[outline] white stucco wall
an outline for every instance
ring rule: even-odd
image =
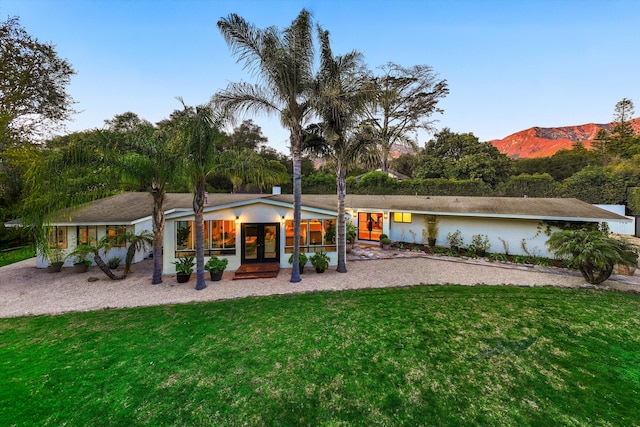
[[[448,234],[460,229],[464,243],[463,247],[469,246],[473,235],[483,234],[488,236],[490,245],[489,252],[505,253],[505,244],[499,239],[503,239],[508,247],[509,254],[520,255],[527,255],[521,244],[524,238],[528,252],[532,255],[550,257],[552,256],[546,245],[547,235],[543,232],[539,232],[538,227],[540,221],[536,220],[505,219],[474,217],[456,217],[437,215],[439,230],[436,245],[448,247],[448,243],[446,238]],[[389,238],[393,241],[402,241],[413,243],[414,239],[412,231],[415,235],[415,243],[423,243],[422,230],[426,228],[425,215],[412,214],[412,223],[394,223],[391,215],[389,215]]]
[[[64,227],[67,231],[67,248],[63,251],[68,257],[65,260],[63,267],[72,267],[74,262],[74,257],[68,255],[74,251],[78,244],[77,240],[78,230],[78,226],[73,225]],[[103,251],[100,253],[105,262],[110,258],[115,257],[121,258],[121,265],[124,265],[126,255],[127,247],[114,247],[106,253]],[[152,232],[152,219],[145,219],[133,225],[127,225],[127,231],[139,234],[145,230]],[[133,263],[136,263],[148,258],[153,248],[149,247],[145,249],[136,251],[134,256]],[[36,258],[36,266],[39,268],[45,268],[49,266],[49,260],[45,260],[40,253]],[[106,229],[107,225],[90,225],[97,227],[97,239],[99,240],[106,235]],[[92,261],[92,265],[96,265],[93,261],[93,256],[88,257]],[[122,225],[120,224],[108,224],[111,225]]]
[[[287,220],[293,220],[293,209],[283,206],[266,205],[262,203],[253,204],[206,212],[203,216],[205,221],[210,220],[235,220],[238,216],[238,221],[236,229],[236,255],[222,255],[218,258],[228,258],[227,271],[235,271],[240,267],[242,258],[241,251],[242,223],[280,223],[280,268],[290,268],[288,261],[290,254],[285,252],[285,228],[283,224],[283,217]],[[166,222],[163,239],[164,248],[163,255],[163,275],[175,275],[175,254],[176,244],[175,237],[177,221],[194,221],[194,214],[180,216],[175,215],[168,218]],[[301,219],[337,219],[333,216],[318,213],[314,211],[301,210]],[[337,252],[326,252],[331,260],[329,265],[337,265]],[[206,256],[205,263],[210,258]],[[306,255],[313,255],[312,251]]]

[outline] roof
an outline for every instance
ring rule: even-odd
[[[598,222],[605,221],[630,221],[625,217],[576,199],[440,196],[364,195],[346,195],[345,206],[353,210],[388,211],[399,211],[440,215],[578,221]],[[151,194],[146,192],[128,192],[91,202],[71,212],[66,212],[51,223],[58,224],[128,224],[137,222],[151,217],[153,208],[153,199]],[[240,205],[255,201],[262,201],[293,206],[293,194],[242,194],[210,193],[204,208],[214,209],[219,206]],[[337,195],[319,195],[307,194],[302,196],[302,203],[304,207],[327,211],[337,212]],[[178,211],[192,212],[193,195],[189,193],[170,193],[165,196],[164,208],[167,213]]]

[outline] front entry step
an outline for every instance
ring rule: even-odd
[[[233,280],[249,279],[266,278],[273,278],[277,277],[280,269],[279,263],[264,263],[262,264],[243,264],[236,270],[234,275]]]

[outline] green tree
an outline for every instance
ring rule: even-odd
[[[338,202],[337,237],[338,264],[337,271],[346,274],[346,241],[345,198],[347,193],[346,176],[368,143],[354,134],[355,128],[364,111],[365,104],[373,94],[363,76],[361,61],[363,56],[355,50],[343,55],[334,56],[331,48],[328,31],[317,28],[321,47],[320,68],[317,78],[314,102],[314,109],[322,121],[318,128],[320,137],[316,139],[315,151],[325,158],[330,159],[335,172]]]
[[[444,111],[437,107],[438,102],[447,95],[449,91],[446,80],[438,80],[432,68],[426,65],[417,65],[410,67],[403,67],[397,64],[390,62],[380,67],[382,75],[369,78],[373,89],[376,93],[375,100],[368,103],[366,110],[366,120],[371,136],[378,147],[377,151],[379,164],[383,172],[388,172],[391,152],[395,144],[411,147],[415,147],[415,136],[418,130],[430,130],[433,122],[428,120],[431,114]]]
[[[70,118],[72,112],[73,99],[66,91],[72,75],[76,73],[67,61],[59,57],[53,45],[49,43],[43,43],[29,34],[20,24],[17,16],[0,23],[0,148],[6,148],[13,142],[25,141],[31,138],[40,137],[54,125]]]
[[[637,253],[633,246],[625,242],[611,238],[599,231],[582,230],[564,230],[553,233],[548,240],[547,244],[557,257],[569,260],[572,265],[576,265],[587,282],[591,284],[599,284],[610,278],[614,265],[618,264],[637,267],[638,257]]]
[[[558,193],[557,189],[559,184],[547,173],[541,174],[523,174],[515,176],[511,176],[508,181],[499,186],[500,192],[506,196],[513,197],[556,197]]]
[[[615,105],[614,124],[611,134],[608,139],[606,147],[608,154],[625,158],[628,158],[635,154],[640,154],[640,139],[636,134],[631,123],[634,112],[634,105],[631,99],[624,98]]]
[[[621,178],[615,176],[600,166],[588,166],[583,169],[562,182],[561,191],[563,197],[570,197],[577,198],[588,203],[613,204],[619,204],[624,203],[626,190],[623,182]]]
[[[471,133],[460,134],[452,132],[448,127],[436,134],[434,139],[427,142],[423,150],[417,157],[414,166],[414,178],[443,178],[460,180],[465,179],[480,179],[492,186],[507,179],[511,171],[512,160],[500,152],[490,142],[481,142]]]
[[[135,121],[131,126],[117,127],[121,130],[113,140],[109,147],[113,164],[119,171],[121,175],[121,182],[125,185],[134,187],[138,190],[149,192],[153,198],[152,226],[153,230],[153,260],[154,264],[152,284],[162,284],[162,258],[163,236],[165,226],[164,207],[165,196],[170,185],[176,181],[182,161],[180,153],[171,146],[171,133],[156,128],[147,121]]]
[[[310,112],[310,100],[312,91],[314,51],[310,13],[304,8],[291,25],[283,30],[272,27],[259,29],[234,13],[218,21],[218,27],[232,51],[245,66],[255,72],[262,79],[262,84],[232,83],[214,96],[213,101],[225,109],[233,112],[242,111],[279,114],[282,125],[290,130],[290,147],[293,166],[294,218],[294,246],[291,282],[297,282],[301,280],[298,264],[299,252],[301,204],[301,164],[303,136],[303,124]]]
[[[268,140],[262,133],[261,127],[257,125],[250,119],[243,121],[239,126],[235,127],[223,146],[223,149],[244,149],[244,148],[256,151],[260,151],[264,147]]]
[[[177,145],[176,150],[180,152],[183,159],[183,171],[185,179],[190,183],[193,189],[193,203],[196,243],[196,290],[206,289],[204,262],[204,223],[203,212],[205,203],[207,178],[212,175],[217,165],[218,157],[218,149],[216,145],[224,135],[220,130],[221,118],[215,116],[211,106],[188,107],[183,103],[185,113],[181,121],[175,141]]]

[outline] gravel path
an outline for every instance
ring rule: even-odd
[[[151,285],[152,261],[148,260],[135,265],[129,277],[123,281],[111,281],[96,267],[91,267],[88,273],[77,274],[70,268],[58,273],[51,273],[35,267],[35,258],[0,268],[0,317],[13,317],[26,315],[57,314],[66,312],[218,300],[277,294],[402,286],[424,284],[501,285],[582,287],[586,284],[579,274],[564,270],[489,263],[485,261],[395,253],[384,254],[387,259],[380,259],[380,253],[362,251],[354,255],[367,260],[351,261],[347,265],[349,272],[343,275],[331,269],[320,275],[309,267],[299,283],[289,283],[290,269],[282,269],[276,279],[231,280],[233,273],[227,272],[220,283],[207,280],[207,289],[195,291],[195,274],[187,284],[178,284],[173,276],[166,276],[161,285]],[[640,275],[631,277],[614,276],[603,284],[605,288],[635,292],[640,292]],[[88,277],[95,277],[98,281],[88,282]]]

